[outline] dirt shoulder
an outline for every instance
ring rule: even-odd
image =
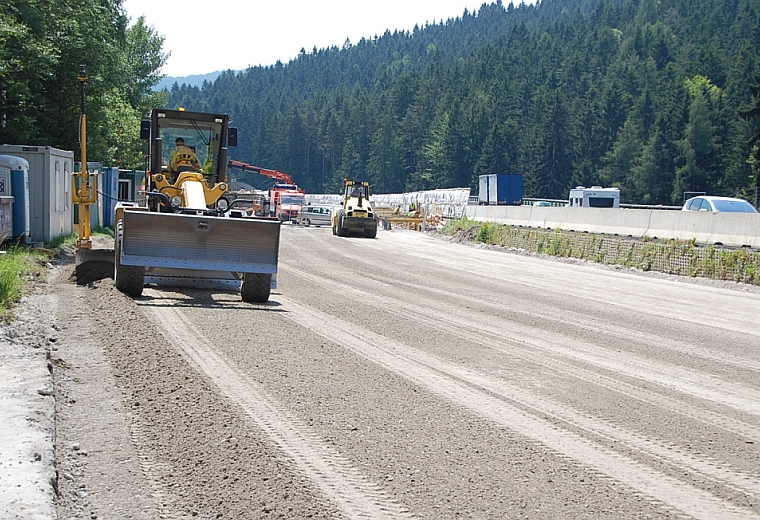
[[[27,288],[27,293],[15,309],[16,321],[0,326],[0,419],[3,425],[0,435],[0,517],[44,520],[58,518],[158,518],[140,469],[140,460],[133,448],[127,413],[123,406],[124,396],[116,383],[112,369],[93,333],[92,315],[100,311],[91,299],[101,284],[109,285],[111,280],[103,280],[84,287],[74,284],[74,250],[67,250],[49,268],[47,281],[34,281]],[[96,247],[109,247],[113,239],[95,236]],[[98,490],[94,503],[92,489]]]
[[[44,290],[35,289],[23,299],[17,310],[17,321],[0,325],[0,420],[3,426],[0,430],[0,518],[46,519],[55,517],[54,500],[56,474],[54,449],[54,392],[48,355],[55,351],[58,334],[50,317],[49,301]]]

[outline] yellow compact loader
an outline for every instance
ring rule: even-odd
[[[145,207],[134,203],[118,203],[116,209],[114,285],[121,291],[132,296],[140,296],[144,284],[207,288],[240,288],[242,299],[247,302],[266,302],[276,284],[280,231],[280,220],[250,215],[243,209],[230,208],[224,195],[227,190],[226,175],[228,147],[237,145],[237,130],[228,127],[228,116],[175,110],[156,109],[141,126],[141,138],[149,140],[149,164]],[[191,153],[197,156],[194,161],[186,157]]]
[[[89,235],[89,205],[95,202],[93,185],[97,183],[84,172],[74,195],[74,203],[79,205],[86,221],[80,227],[76,269],[77,281],[104,278],[87,272],[103,264],[104,253],[110,255],[114,284],[119,290],[133,297],[141,296],[145,284],[182,287],[240,289],[243,302],[266,302],[276,284],[281,223],[278,219],[253,215],[223,197],[228,188],[226,174],[229,147],[237,144],[237,130],[228,126],[228,116],[179,110],[156,109],[141,125],[141,137],[149,142],[149,150],[145,198],[140,202],[118,202],[115,209],[114,250],[94,250]]]
[[[343,207],[332,214],[332,230],[334,235],[345,237],[352,233],[359,233],[368,238],[375,238],[377,233],[378,219],[372,208],[370,201],[371,193],[368,182],[361,182],[344,179]]]

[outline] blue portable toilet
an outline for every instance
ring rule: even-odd
[[[0,155],[0,171],[7,170],[10,178],[6,179],[0,173],[0,195],[13,195],[11,215],[12,224],[10,234],[14,238],[25,243],[30,241],[30,208],[29,185],[29,163],[25,158],[9,155]]]
[[[119,199],[119,169],[116,167],[107,167],[102,169],[102,189],[101,193],[102,199],[102,203],[100,206],[102,210],[101,220],[103,227],[115,227],[114,219],[116,203]]]

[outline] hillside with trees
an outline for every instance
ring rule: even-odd
[[[543,0],[535,5],[491,3],[453,19],[322,49],[303,50],[290,63],[225,72],[199,86],[173,85],[169,92],[154,92],[165,57],[162,38],[141,18],[130,25],[120,1],[14,0],[0,4],[0,143],[45,145],[78,151],[80,96],[77,74],[81,63],[87,66],[88,158],[109,165],[139,169],[143,164],[144,146],[138,139],[139,118],[153,107],[164,106],[229,113],[240,132],[240,146],[231,152],[235,159],[288,172],[309,192],[335,192],[344,177],[367,179],[378,193],[437,188],[475,186],[479,174],[497,172],[524,173],[527,197],[565,198],[569,189],[577,185],[619,186],[627,203],[678,204],[687,190],[753,198],[760,175],[760,0]]]
[[[753,93],[760,54],[760,0],[544,0],[536,5],[503,5],[500,0],[451,20],[333,47],[302,52],[289,63],[225,73],[199,87],[174,85],[167,101],[172,106],[229,113],[240,132],[240,146],[230,152],[238,160],[288,172],[309,192],[335,192],[343,177],[368,179],[379,193],[438,188],[475,186],[479,174],[498,172],[524,173],[527,197],[565,198],[570,188],[577,185],[619,186],[626,203],[679,204],[686,190],[753,198],[759,172],[751,147],[758,128]]]
[[[161,78],[160,71],[167,56],[162,52],[163,40],[141,17],[131,24],[122,7],[122,0],[11,0],[0,3],[0,143],[50,146],[68,150],[79,151],[79,122],[81,110],[81,94],[78,76],[81,64],[86,69],[88,159],[111,166],[138,168],[143,166],[143,144],[139,139],[140,120],[146,111],[165,103],[166,93],[152,91]]]

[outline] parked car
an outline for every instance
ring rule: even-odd
[[[538,207],[550,207],[553,205],[548,201],[534,201],[532,205]]]
[[[717,213],[723,212],[759,213],[750,203],[745,200],[736,198],[713,196],[699,196],[688,199],[684,204],[682,211],[701,211]]]
[[[306,226],[314,225],[315,226],[323,226],[321,225],[331,226],[332,213],[334,209],[332,206],[316,205],[307,205],[302,207],[297,217],[297,223]]]

